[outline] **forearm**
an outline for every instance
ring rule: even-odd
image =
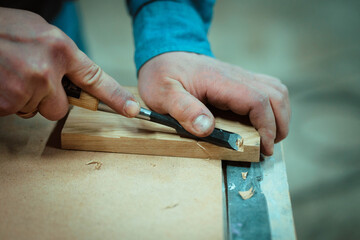
[[[212,15],[213,0],[203,1],[184,1],[128,1],[128,8],[133,20],[133,29],[135,45],[135,60],[137,71],[146,62],[152,58],[163,53],[175,51],[179,51],[192,52],[209,56],[213,56],[207,37],[208,28],[209,28]]]

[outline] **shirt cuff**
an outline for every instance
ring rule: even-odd
[[[181,51],[197,53],[213,57],[207,35],[208,23],[204,23],[197,11],[190,5],[178,2],[164,1],[154,2],[145,5],[137,12],[133,22],[133,28],[135,44],[135,61],[137,72],[143,64],[152,58],[163,53],[175,51]]]

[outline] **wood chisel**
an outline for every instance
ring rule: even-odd
[[[173,118],[169,115],[163,115],[147,109],[141,107],[139,113],[136,118],[158,123],[175,129],[177,133],[181,136],[204,141],[223,147],[229,148],[237,151],[240,150],[243,144],[243,138],[238,134],[221,129],[215,128],[213,132],[207,137],[198,137],[192,134],[187,131],[180,125],[178,121]],[[62,80],[62,84],[66,93],[68,97],[69,104],[80,107],[95,111],[101,111],[118,114],[114,110],[94,97],[84,91],[80,88],[73,84],[68,78],[64,77]]]

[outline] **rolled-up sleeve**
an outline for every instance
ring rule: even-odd
[[[179,51],[192,52],[209,56],[213,56],[207,36],[212,16],[212,9],[214,4],[214,0],[191,1],[187,0],[179,1],[166,1],[160,0],[156,1],[134,0],[127,1],[128,9],[133,21],[133,30],[135,45],[135,64],[138,71],[144,63],[156,56],[166,52]]]

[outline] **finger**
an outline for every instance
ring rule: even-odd
[[[19,111],[24,107],[31,97],[32,95],[31,91],[27,89],[19,84],[14,80],[10,78],[6,83],[7,84],[3,84],[2,85],[0,81],[0,116],[4,116],[8,115],[13,114]],[[1,75],[0,73],[0,77],[4,77]]]
[[[290,114],[290,107],[289,100],[286,87],[281,93],[282,88],[280,84],[273,81],[267,81],[262,78],[260,80],[257,76],[257,81],[254,83],[257,88],[265,92],[269,97],[270,103],[273,110],[275,116],[276,126],[276,136],[275,141],[276,143],[280,141],[285,138],[288,134],[289,130]]]
[[[38,106],[40,101],[38,100],[33,100],[35,99],[34,95],[28,102],[20,111],[16,112],[16,116],[17,115],[25,119],[31,118],[35,116],[38,112]]]
[[[290,107],[286,100],[283,99],[283,97],[278,91],[274,90],[269,90],[269,95],[270,103],[274,113],[276,122],[276,134],[275,143],[276,143],[282,140],[288,135],[289,130],[290,114],[289,116],[290,108]]]
[[[165,114],[169,114],[173,117],[189,132],[199,137],[204,137],[208,135],[213,131],[215,124],[214,117],[204,104],[184,89],[179,81],[172,79],[167,79],[172,83],[167,83],[168,86],[166,92],[161,92],[157,90],[160,88],[155,88],[146,91],[148,92],[142,95],[144,100],[149,106],[149,107],[158,112]]]
[[[22,108],[17,112],[27,113],[35,111],[38,108],[39,102],[38,100],[36,104],[35,101],[31,99],[30,100],[23,108]]]
[[[33,110],[35,111],[25,113],[21,112],[17,112],[16,115],[24,119],[28,119],[34,117],[38,112],[37,108],[36,110]]]
[[[41,91],[35,91],[35,92],[30,99],[25,105],[25,106],[20,109],[20,112],[24,113],[28,113],[33,112],[38,109],[38,107],[41,101],[46,95]]]
[[[70,67],[67,72],[67,77],[76,85],[97,98],[122,115],[129,117],[134,117],[140,112],[140,106],[133,95],[119,84],[111,77],[107,74],[97,65],[88,58],[84,53],[77,49],[77,53],[72,57]]]
[[[26,100],[27,98],[18,97],[18,98],[12,96],[14,95],[10,94],[5,94],[1,96],[0,97],[0,117],[10,115],[15,113],[21,111],[21,110],[28,100]]]
[[[38,106],[38,109],[41,115],[50,120],[58,120],[64,117],[68,111],[68,102],[67,97],[63,88],[60,81],[58,81],[56,86],[55,86],[54,90],[50,90],[49,94],[44,98],[41,101]]]
[[[212,85],[216,87],[208,88],[208,94],[207,94],[209,103],[216,105],[220,105],[240,115],[249,115],[250,120],[253,125],[259,132],[261,139],[261,150],[264,155],[272,155],[273,151],[274,140],[276,135],[276,126],[275,119],[268,96],[260,91],[248,85],[244,85],[236,81],[228,80],[224,80]]]
[[[287,87],[278,79],[267,75],[261,74],[255,74],[255,79],[259,82],[271,87],[270,89],[272,89],[272,88],[276,89],[281,96],[282,100],[284,103],[286,109],[287,115],[287,117],[290,121],[291,115],[291,110],[289,97],[289,93]],[[269,89],[270,88],[263,88],[263,90]]]
[[[249,116],[251,122],[258,131],[260,135],[261,139],[261,152],[266,155],[269,156],[273,154],[274,141],[276,134],[276,124],[274,114],[271,107],[269,99],[265,97],[260,97],[260,99],[256,98],[251,104]]]

